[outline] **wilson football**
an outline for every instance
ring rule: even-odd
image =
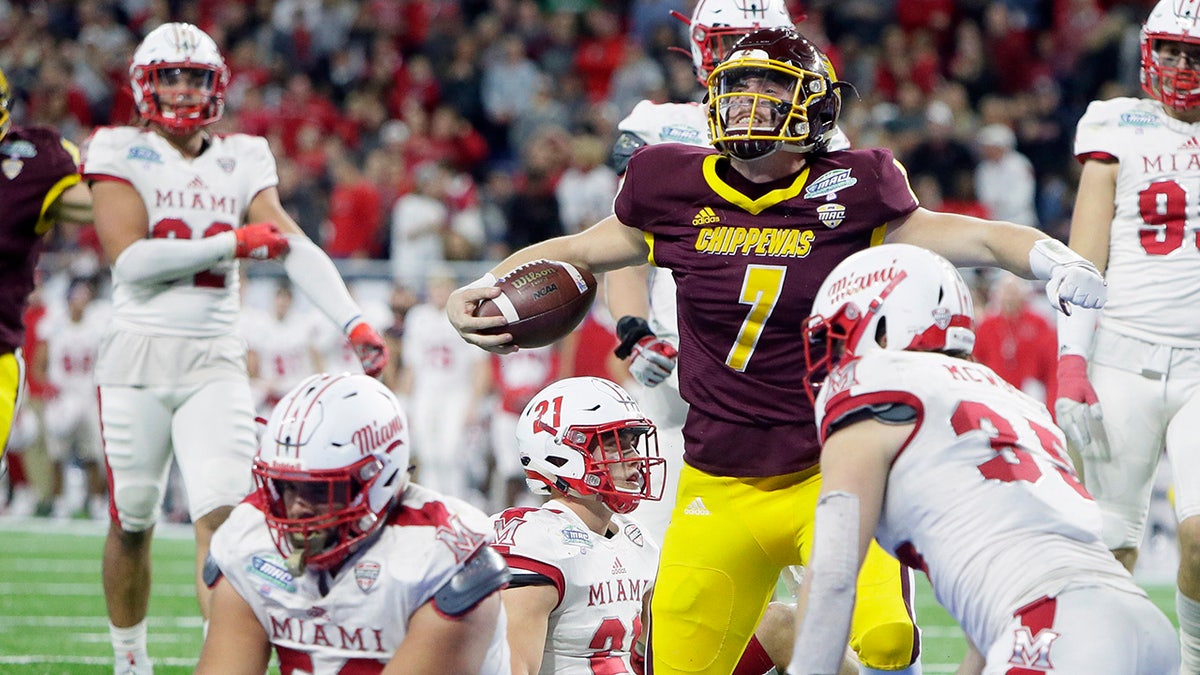
[[[511,333],[514,345],[524,348],[540,347],[553,343],[570,333],[588,313],[596,292],[596,280],[590,272],[567,263],[542,259],[521,265],[496,281],[495,286],[501,288],[502,294],[494,299],[484,299],[476,308],[474,315],[482,317],[504,316],[509,324],[482,332],[489,334]]]

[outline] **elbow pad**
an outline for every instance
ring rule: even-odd
[[[433,598],[434,606],[439,613],[452,617],[461,617],[470,611],[489,595],[505,587],[511,578],[511,572],[500,554],[489,545],[483,545],[467,561],[460,570],[435,593]]]

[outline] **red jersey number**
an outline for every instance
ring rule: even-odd
[[[1183,246],[1186,233],[1188,198],[1185,189],[1173,180],[1155,181],[1139,192],[1139,210],[1145,226],[1139,229],[1139,237],[1142,248],[1150,255],[1167,255]],[[1193,245],[1200,249],[1200,230],[1193,234]]]
[[[989,437],[991,447],[997,452],[997,456],[979,465],[980,473],[987,479],[1009,482],[1018,481],[1035,482],[1043,475],[1030,452],[1019,445],[1019,439],[1012,423],[999,413],[982,403],[974,401],[964,401],[957,406],[951,418],[952,427],[959,436],[975,431],[984,431]],[[1059,435],[1030,419],[1022,418],[1027,427],[1032,430],[1041,447],[1049,457],[1056,471],[1077,493],[1086,498],[1092,499],[1078,479],[1065,454],[1063,444]]]

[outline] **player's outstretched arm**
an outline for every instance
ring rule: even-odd
[[[404,640],[383,671],[383,675],[476,675],[481,672],[491,639],[501,616],[501,601],[498,592],[493,592],[465,614],[457,617],[447,616],[438,612],[431,600],[415,612],[409,620],[407,633]]]
[[[507,353],[515,351],[510,334],[486,335],[479,331],[506,325],[503,317],[475,317],[472,313],[480,300],[498,297],[500,290],[492,286],[496,279],[525,263],[540,259],[561,261],[597,273],[645,262],[649,253],[649,247],[640,230],[624,225],[615,215],[607,217],[583,232],[546,240],[517,251],[498,264],[482,278],[454,291],[449,297],[446,310],[449,320],[466,342],[496,353]]]
[[[260,675],[266,672],[269,663],[271,643],[249,604],[242,598],[228,581],[222,578],[216,583],[211,600],[211,618],[196,670],[195,675]]]
[[[1107,296],[1103,277],[1093,263],[1035,228],[1002,221],[992,221],[956,214],[936,212],[919,207],[888,233],[888,243],[905,243],[920,246],[939,253],[957,266],[998,266],[1025,278],[1034,278],[1047,281],[1047,296],[1064,313],[1069,313],[1068,304],[1086,308],[1102,307]]]

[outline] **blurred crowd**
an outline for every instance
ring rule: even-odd
[[[308,233],[334,257],[389,260],[396,275],[419,283],[432,262],[492,259],[515,247],[588,225],[606,212],[616,179],[604,164],[617,124],[640,99],[687,101],[703,97],[686,54],[686,26],[670,12],[690,13],[688,0],[278,0],[198,0],[109,0],[0,2],[0,61],[18,93],[17,123],[50,125],[82,143],[96,125],[125,124],[134,116],[127,72],[132,49],[147,31],[169,19],[193,22],[217,39],[232,71],[226,114],[216,131],[243,131],[268,137],[277,156],[284,202]],[[812,0],[789,4],[801,31],[829,53],[841,78],[855,85],[841,123],[855,146],[888,146],[902,159],[925,206],[1012,219],[1061,235],[1069,215],[1075,167],[1070,153],[1074,124],[1090,99],[1137,94],[1137,29],[1152,3],[1130,0]]]
[[[277,158],[282,202],[307,233],[343,265],[348,280],[359,274],[384,284],[364,292],[397,357],[384,382],[405,395],[425,389],[443,394],[429,415],[445,417],[451,384],[445,362],[463,342],[451,334],[444,344],[404,344],[406,319],[423,320],[411,308],[445,301],[432,279],[463,282],[465,273],[527,244],[585,227],[610,213],[618,176],[605,164],[619,123],[638,101],[700,101],[704,97],[687,54],[686,24],[671,15],[691,13],[688,0],[236,0],[0,0],[0,63],[14,87],[16,124],[52,126],[82,145],[96,126],[128,124],[135,116],[127,71],[132,50],[145,33],[167,20],[192,21],[217,41],[232,72],[225,117],[213,130],[266,136]],[[800,31],[828,52],[840,78],[851,83],[840,124],[855,147],[888,146],[904,164],[923,206],[1029,224],[1065,239],[1079,169],[1071,154],[1075,124],[1091,99],[1139,95],[1137,32],[1153,3],[1141,0],[813,0],[788,3]],[[509,372],[471,349],[456,432],[433,442],[487,448],[489,411],[514,407],[504,386],[538,389],[540,378],[585,374],[628,380],[611,356],[611,321],[600,306],[584,329],[596,334]],[[1053,366],[1015,360],[1027,345],[1053,343],[1052,322],[1028,318],[1049,310],[1022,286],[979,275],[979,313],[1000,317],[980,329],[981,345],[991,340],[996,360],[1010,359],[1015,384],[1042,397],[1053,382]],[[58,227],[47,262],[46,302],[33,310],[68,315],[66,299],[73,280],[103,274],[98,244],[90,228]],[[290,290],[269,286],[246,304],[261,313],[248,337],[293,334]],[[452,477],[451,493],[469,489],[506,506],[520,490],[520,469]],[[291,355],[308,371],[345,357],[344,346],[317,335]],[[258,384],[264,405],[288,384],[268,377],[285,355],[263,356]],[[52,459],[90,469],[91,458],[61,450]],[[258,340],[260,353],[285,346],[283,337]],[[98,494],[74,504],[96,516]],[[35,316],[27,351],[36,351],[39,333]],[[40,510],[49,514],[54,494],[42,492]],[[260,327],[273,321],[283,327],[276,333]],[[104,283],[86,289],[103,298]]]

